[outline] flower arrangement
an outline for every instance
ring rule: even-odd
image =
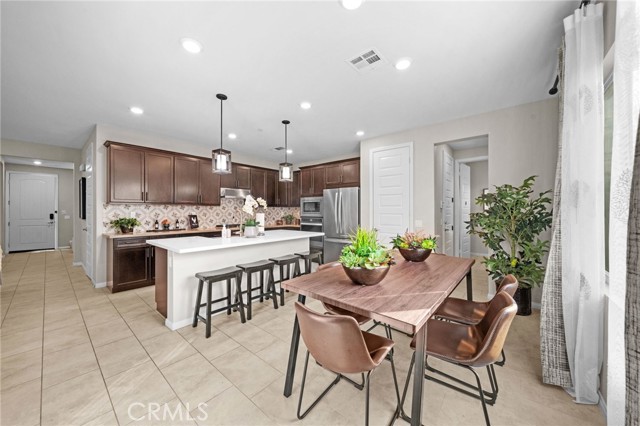
[[[355,235],[350,236],[351,244],[343,247],[339,261],[346,268],[359,268],[373,269],[382,266],[387,266],[391,264],[393,259],[388,249],[377,241],[377,230],[373,229],[369,230],[358,227]]]
[[[406,249],[416,249],[433,250],[437,247],[436,236],[426,235],[421,231],[413,232],[406,231],[403,235],[398,235],[392,239],[393,248]]]
[[[253,196],[249,195],[245,198],[244,204],[242,208],[243,212],[248,213],[251,217],[245,220],[244,226],[257,226],[256,220],[253,217],[258,210],[261,209],[267,210],[267,202],[263,198],[259,197],[256,200]]]

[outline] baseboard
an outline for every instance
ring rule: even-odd
[[[532,308],[538,310],[542,309],[541,308],[541,303],[533,302],[532,303]]]
[[[94,283],[94,288],[102,288],[107,287],[107,282],[102,282],[98,283]]]
[[[599,391],[598,390],[599,400],[598,405],[602,412],[605,419],[607,419],[607,409],[606,402],[601,392]]]
[[[82,262],[74,262],[76,261],[72,262],[72,266],[83,266],[83,270],[84,268],[84,266]]]
[[[172,322],[167,319],[165,319],[165,324],[170,330],[174,331],[178,329],[192,324],[192,319],[185,319],[181,321],[173,322]]]
[[[68,246],[58,246],[58,249],[70,249],[71,247],[67,245]]]
[[[483,257],[488,256],[488,253],[485,252],[485,253],[470,252],[471,257],[472,256]]]

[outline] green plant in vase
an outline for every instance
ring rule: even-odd
[[[403,235],[398,235],[392,239],[393,248],[398,249],[403,258],[408,261],[418,262],[425,261],[431,253],[437,247],[436,236],[426,235],[421,231],[415,232],[406,231]]]
[[[134,226],[141,226],[141,224],[137,218],[119,218],[113,220],[109,222],[111,227],[116,229],[120,229],[122,233],[132,233]]]
[[[367,285],[371,285],[379,283],[386,275],[393,260],[393,258],[389,250],[378,242],[377,237],[377,232],[374,228],[370,230],[358,228],[355,234],[350,237],[351,244],[343,247],[339,260],[348,276],[356,283]]]

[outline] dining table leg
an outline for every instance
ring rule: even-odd
[[[287,371],[285,379],[284,394],[285,397],[289,397],[292,393],[293,381],[294,378],[300,337],[300,330],[298,320],[296,315],[293,328]],[[305,304],[306,296],[302,295],[298,295],[298,300],[301,304]]]
[[[470,269],[466,276],[467,297],[468,302],[473,300],[472,278],[472,274]]]
[[[425,324],[416,334],[415,359],[413,383],[413,390],[411,414],[411,426],[421,426],[422,410],[422,398],[424,381],[425,359],[425,355],[427,332],[427,325]]]

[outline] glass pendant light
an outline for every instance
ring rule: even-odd
[[[285,161],[279,164],[279,181],[286,182],[293,182],[293,165],[287,161],[288,148],[287,141],[287,127],[291,122],[288,120],[283,120],[282,122],[285,126]]]
[[[216,98],[220,100],[220,148],[218,149],[212,150],[212,167],[213,173],[220,174],[227,174],[231,173],[231,152],[223,149],[223,101],[227,99],[227,96],[223,94],[217,94]]]

